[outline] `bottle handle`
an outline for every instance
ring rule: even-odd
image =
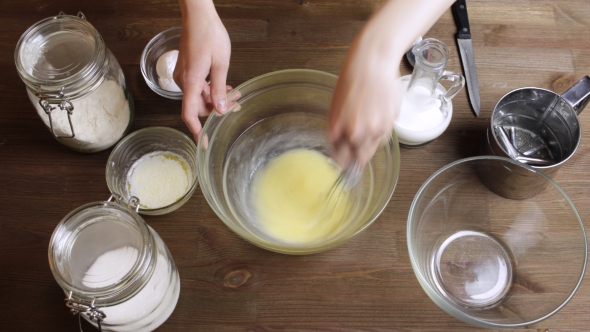
[[[462,90],[465,84],[465,80],[462,75],[452,71],[443,71],[442,75],[439,81],[444,80],[454,82],[452,86],[449,88],[445,94],[440,96],[441,104],[441,110],[446,117],[450,101],[458,92]]]

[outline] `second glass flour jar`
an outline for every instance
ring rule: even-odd
[[[130,332],[151,332],[165,322],[172,313],[178,301],[180,290],[179,273],[171,255],[161,237],[137,213],[137,206],[133,210],[131,203],[137,204],[137,200],[124,204],[118,195],[114,194],[106,202],[95,202],[84,205],[71,212],[58,224],[51,238],[49,248],[49,262],[52,273],[66,295],[65,303],[72,313],[87,320],[101,331]]]
[[[89,153],[104,150],[114,145],[126,134],[133,117],[133,100],[127,88],[124,76],[120,66],[111,52],[106,48],[103,38],[81,13],[76,16],[62,14],[47,18],[36,23],[24,32],[17,44],[15,52],[15,62],[19,75],[26,85],[28,95],[39,115],[54,137],[62,144],[76,151]]]

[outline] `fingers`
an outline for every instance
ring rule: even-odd
[[[202,94],[207,110],[207,111],[205,115],[209,114],[212,110],[213,109],[211,99],[210,91],[210,87],[207,83],[203,88]]]
[[[229,63],[230,62],[221,61],[219,62],[214,62],[211,67],[211,71],[210,75],[211,81],[211,97],[212,103],[214,107],[218,113],[223,114],[227,111],[227,90],[226,81]]]
[[[241,110],[241,106],[239,105],[238,101],[241,97],[241,92],[238,90],[233,90],[232,88],[233,92],[231,94],[228,98],[228,102],[227,109],[230,110],[230,108],[233,112],[237,112]],[[227,86],[230,88],[232,87]]]
[[[201,95],[195,92],[191,93],[186,93],[192,88],[186,88],[182,102],[182,114],[181,112],[182,119],[195,138],[195,142],[199,140],[199,136],[201,133],[201,123],[199,120],[199,109],[205,106]]]
[[[337,163],[343,168],[347,167],[353,158],[357,159],[356,156],[358,150],[362,148],[362,144],[361,140],[365,138],[360,129],[361,123],[357,120],[360,108],[357,104],[358,99],[350,98],[350,82],[341,77],[334,94],[330,111],[329,132],[329,138],[332,142],[334,147],[334,157]]]
[[[381,113],[387,114],[387,111],[379,111],[379,106],[375,105],[368,106],[373,112],[362,111],[364,108],[353,102],[352,105],[347,105],[338,110],[333,113],[336,118],[330,124],[329,138],[332,142],[334,146],[334,157],[337,163],[342,167],[346,167],[354,157],[363,167],[369,162],[374,154],[383,138],[393,125],[393,121]]]
[[[400,95],[395,88],[397,78],[377,72],[370,75],[366,75],[367,70],[352,74],[347,71],[348,67],[344,68],[335,90],[330,112],[329,138],[334,145],[335,159],[341,167],[346,167],[353,157],[363,166],[368,163],[382,142],[387,141],[383,137],[390,137],[393,129],[393,123],[398,112]]]
[[[343,133],[334,144],[334,158],[339,165],[344,168],[354,159],[363,167],[369,162],[382,141],[383,134],[378,136],[374,133],[368,133],[359,136],[351,135]]]
[[[346,141],[339,141],[334,144],[334,159],[339,166],[343,169],[347,167],[352,160],[353,155],[352,152],[353,150]]]
[[[201,124],[198,117],[208,115],[215,106],[223,113],[227,108],[226,93],[227,95],[226,79],[231,51],[231,43],[226,30],[218,16],[211,1],[204,2],[212,5],[205,10],[196,10],[187,3],[196,4],[200,1],[192,1],[190,2],[180,2],[188,6],[182,7],[183,13],[182,30],[179,48],[179,55],[174,74],[174,79],[183,92],[182,118],[197,140],[201,130]],[[210,73],[211,85],[209,86],[205,80]]]
[[[204,115],[207,115],[211,113],[215,108],[212,101],[211,96],[211,90],[209,86],[210,85],[205,85],[202,94],[206,106],[207,112],[208,113]],[[240,98],[241,95],[238,90],[238,92],[233,94],[231,100],[228,100],[227,105],[227,110],[228,110],[236,104],[235,101]],[[233,89],[231,86],[227,85],[226,88],[226,93],[230,93]]]
[[[381,140],[379,139],[372,139],[364,142],[362,146],[358,148],[354,149],[356,159],[363,168],[372,158],[380,144]]]
[[[183,120],[193,134],[197,142],[202,128],[202,127],[198,117],[200,113],[207,113],[205,102],[201,94],[202,88],[204,87],[192,84],[185,84],[183,93],[182,110],[181,116]]]

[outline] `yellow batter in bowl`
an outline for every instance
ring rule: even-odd
[[[349,197],[348,193],[337,187],[331,195],[330,190],[339,176],[340,172],[322,153],[307,149],[294,149],[283,153],[273,159],[255,175],[251,186],[252,202],[258,216],[262,230],[274,237],[282,241],[295,244],[309,243],[328,238],[339,232],[344,226]]]

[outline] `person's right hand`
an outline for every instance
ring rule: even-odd
[[[352,162],[356,162],[363,167],[370,161],[381,142],[386,141],[391,135],[403,96],[399,81],[399,64],[407,46],[400,43],[400,39],[393,33],[389,32],[389,28],[392,24],[387,6],[374,15],[368,23],[364,26],[351,45],[342,67],[332,101],[330,112],[329,136],[334,146],[334,156],[339,165],[344,168]]]
[[[367,23],[352,43],[342,68],[334,94],[330,111],[329,136],[334,146],[335,158],[339,165],[344,168],[353,160],[363,166],[370,161],[381,142],[391,135],[394,121],[399,111],[404,93],[399,83],[399,64],[403,56],[418,36],[424,35],[442,14],[455,0],[389,0]]]
[[[231,47],[229,36],[215,9],[212,0],[193,1],[189,0],[179,0],[182,16],[182,30],[178,60],[174,72],[174,80],[183,92],[182,113],[182,118],[197,140],[198,140],[202,127],[198,117],[209,115],[214,108],[220,114],[225,113],[229,107],[226,96],[231,87],[225,85],[230,61]],[[208,74],[210,79],[210,86],[206,80]]]

